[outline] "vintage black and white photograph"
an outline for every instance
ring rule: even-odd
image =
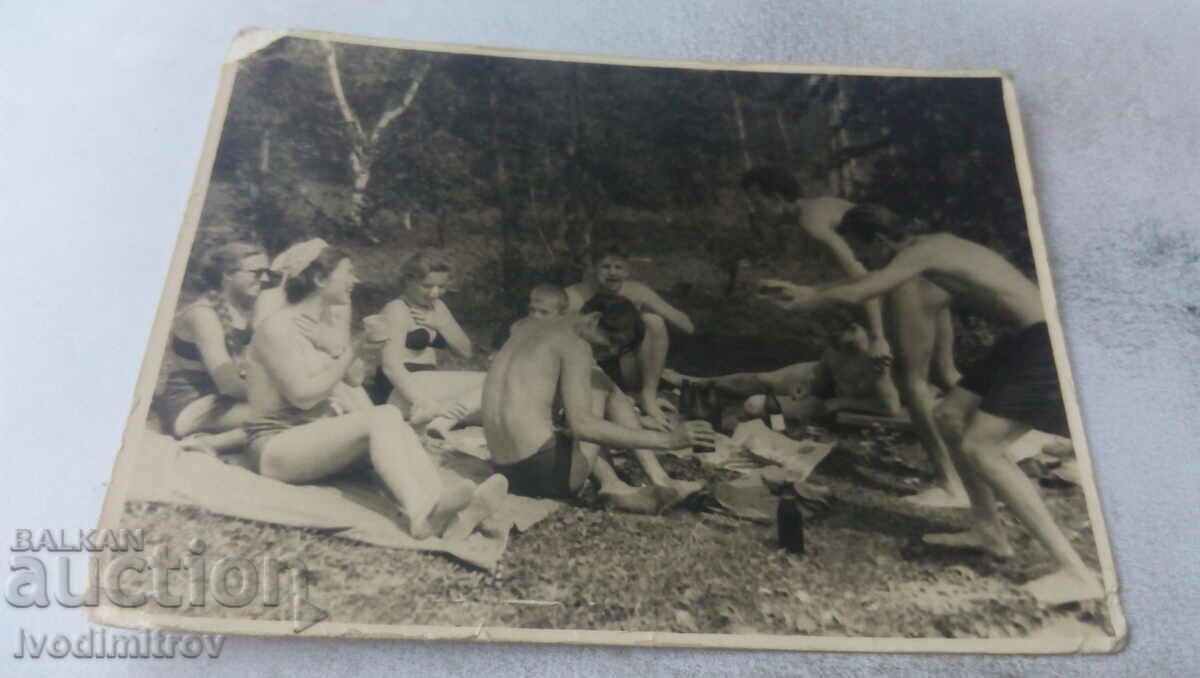
[[[225,65],[209,137],[163,298],[101,526],[134,530],[183,566],[119,573],[104,586],[153,592],[150,605],[97,612],[106,623],[253,633],[809,649],[1025,652],[1109,651],[1120,647],[1126,630],[1060,324],[1012,85],[999,74],[670,63],[373,41],[292,32],[256,42]],[[299,574],[281,586],[264,575],[281,563]]]

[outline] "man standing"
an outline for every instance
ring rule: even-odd
[[[892,363],[892,351],[896,354],[892,372],[902,400],[910,412],[914,428],[936,473],[935,485],[905,500],[920,505],[934,507],[967,507],[968,499],[933,417],[934,398],[930,388],[931,376],[949,391],[961,377],[953,362],[953,329],[948,308],[949,296],[935,285],[918,277],[897,286],[881,298],[868,300],[862,305],[867,318],[868,352],[884,370]],[[880,209],[869,205],[862,206],[834,197],[801,198],[798,181],[786,169],[775,165],[752,168],[743,175],[741,183],[752,212],[768,218],[795,222],[808,236],[825,246],[848,277],[855,278],[868,273],[867,265],[876,264],[867,256],[871,242],[858,242],[846,225],[863,219],[878,220],[883,216]]]
[[[938,419],[971,501],[975,519],[972,528],[964,532],[925,535],[928,543],[983,549],[1004,557],[1012,550],[996,511],[994,492],[1050,553],[1058,569],[1025,585],[1027,592],[1048,605],[1103,597],[1102,585],[1057,526],[1036,488],[1006,453],[1009,446],[1031,428],[1069,436],[1048,328],[1038,287],[1001,256],[981,245],[944,233],[914,237],[900,243],[880,221],[860,220],[853,225],[858,239],[873,240],[881,250],[896,252],[886,267],[853,281],[818,289],[775,280],[761,281],[769,301],[786,310],[815,310],[834,304],[862,304],[921,276],[940,287],[957,302],[994,321],[1016,328],[1016,333],[994,344],[988,355],[964,376],[938,409]]]

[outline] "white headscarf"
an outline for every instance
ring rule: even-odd
[[[296,243],[275,257],[271,264],[271,269],[283,274],[285,278],[293,278],[305,269],[329,246],[327,242],[320,238],[314,238],[309,240]]]

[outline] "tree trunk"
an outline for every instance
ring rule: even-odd
[[[268,174],[270,170],[271,136],[271,131],[268,129],[264,134],[261,141],[260,146],[259,172],[262,174]]]
[[[386,109],[374,126],[368,132],[346,97],[335,46],[328,41],[322,41],[326,54],[326,69],[332,90],[349,133],[350,143],[349,159],[352,172],[351,219],[356,227],[364,226],[368,220],[368,208],[367,191],[370,183],[372,167],[380,140],[389,126],[409,109],[432,64],[432,60],[424,60],[415,68],[412,79],[399,104]]]

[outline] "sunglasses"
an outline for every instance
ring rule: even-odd
[[[264,268],[250,269],[239,269],[240,272],[246,272],[251,273],[254,278],[259,279],[264,279],[269,282],[276,282],[283,277],[281,274],[269,268],[263,267]]]

